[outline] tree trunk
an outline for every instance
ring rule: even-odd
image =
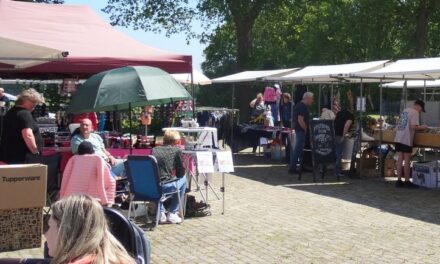
[[[427,44],[427,40],[428,24],[431,17],[433,13],[433,10],[439,7],[439,0],[420,0],[419,5],[417,9],[417,16],[416,27],[414,37],[414,53],[415,57],[424,57],[426,52]]]
[[[226,0],[235,25],[235,31],[237,42],[237,72],[249,70],[250,53],[252,48],[252,42],[251,33],[254,24],[265,4],[267,4],[266,0]],[[237,85],[234,96],[236,99],[236,104],[240,112],[240,120],[245,121],[249,120],[249,102],[256,96],[249,85]]]
[[[249,70],[250,51],[252,47],[251,34],[252,27],[253,23],[249,23],[248,21],[237,24],[236,22],[237,53],[237,72]],[[250,117],[249,112],[249,103],[255,96],[250,86],[251,85],[236,85],[236,92],[234,96],[236,99],[236,104],[240,112],[240,121],[248,121]]]

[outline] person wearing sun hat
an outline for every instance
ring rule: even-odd
[[[399,121],[396,128],[395,145],[395,149],[398,155],[397,168],[398,179],[396,183],[396,187],[414,188],[418,186],[414,184],[410,180],[410,161],[413,147],[414,135],[416,131],[422,131],[427,129],[427,125],[420,125],[420,113],[425,111],[425,103],[421,100],[416,100],[412,107],[404,109],[400,116]],[[405,181],[401,181],[402,173],[402,169]]]

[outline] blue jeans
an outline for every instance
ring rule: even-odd
[[[290,158],[289,169],[295,170],[298,164],[302,165],[303,155],[303,150],[305,145],[306,133],[302,131],[296,131],[295,136],[295,145],[293,151],[293,153],[291,153]]]
[[[177,187],[179,188],[180,200],[182,203],[183,201],[187,184],[186,176],[184,174],[184,176],[180,178],[177,182]],[[171,203],[170,205],[169,212],[174,213],[178,212],[179,206],[179,200],[176,192],[171,199]],[[176,182],[173,182],[162,185],[162,191],[165,193],[173,192],[176,191]],[[162,202],[160,210],[161,212],[165,212],[165,209]]]
[[[115,177],[120,176],[124,176],[125,169],[124,164],[124,160],[122,159],[116,159],[116,164],[113,166],[111,166],[111,171],[113,176]]]
[[[342,170],[341,169],[341,165],[343,149],[344,137],[339,136],[335,136],[335,153],[336,159],[335,168],[335,172],[336,174],[340,174]]]

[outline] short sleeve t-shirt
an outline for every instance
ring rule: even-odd
[[[302,102],[300,102],[294,106],[293,113],[293,128],[297,131],[305,132],[303,128],[299,125],[298,118],[299,116],[303,116],[304,117],[304,121],[307,127],[309,123],[309,112],[307,106]]]
[[[413,143],[415,130],[411,128],[411,126],[418,125],[419,125],[419,112],[415,110],[412,108],[406,108],[401,114],[399,119],[399,123],[397,125],[395,140],[395,142],[403,144],[409,146],[413,146]]]
[[[349,120],[354,121],[354,117],[353,114],[346,110],[340,110],[342,111],[338,112],[334,121],[335,133],[336,136],[343,136],[343,132],[345,125],[345,123]]]
[[[16,164],[25,163],[26,153],[31,153],[26,144],[22,136],[22,130],[29,128],[31,129],[35,138],[36,144],[40,152],[42,152],[43,142],[37,122],[34,119],[29,111],[21,107],[15,106],[8,111],[4,117],[3,124],[3,130],[0,145],[1,158],[5,162],[11,164]]]
[[[71,146],[72,152],[73,154],[77,154],[79,145],[84,141],[86,141],[90,142],[93,146],[93,147],[95,154],[101,157],[105,160],[107,161],[108,160],[108,156],[104,153],[105,146],[103,142],[103,139],[98,134],[92,133],[91,133],[88,139],[83,138],[80,134],[75,135],[71,140]]]
[[[175,177],[181,177],[185,175],[185,171],[183,166],[182,153],[181,149],[175,146],[161,146],[153,148],[152,155],[157,159],[160,177],[161,181],[166,181],[174,178]]]

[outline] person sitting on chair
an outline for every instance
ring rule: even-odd
[[[109,165],[100,157],[94,154],[94,149],[92,143],[85,141],[79,145],[77,153],[78,154],[70,158],[64,171],[61,185],[60,194],[60,198],[75,194],[86,194],[98,199],[102,205],[110,206],[110,205],[114,204],[116,189],[116,184],[115,180],[111,175]]]
[[[184,198],[187,183],[186,181],[185,170],[183,166],[181,149],[175,145],[180,139],[180,135],[178,131],[166,130],[164,136],[163,143],[164,145],[153,148],[153,152],[152,155],[157,159],[160,178],[163,184],[162,187],[164,192],[171,192],[176,191],[176,187],[175,182],[165,183],[178,177],[177,186],[179,188],[180,200],[182,202]],[[165,207],[160,208],[160,223],[168,221],[172,223],[181,223],[182,219],[177,214],[179,206],[179,198],[176,193],[172,198],[168,216],[165,215]]]
[[[102,138],[97,134],[92,132],[92,124],[91,120],[86,118],[81,120],[79,129],[80,133],[77,134],[72,137],[71,142],[72,153],[77,155],[78,147],[84,140],[90,142],[93,146],[94,151],[98,156],[102,157],[105,161],[111,165],[111,170],[114,175],[119,176],[123,175],[124,169],[124,160],[120,159],[115,159],[105,148]]]
[[[105,215],[102,207],[97,200],[85,195],[73,195],[58,201],[52,205],[52,214],[48,222],[49,228],[44,234],[48,245],[49,255],[53,257],[51,263],[64,264],[90,264],[94,263],[111,264],[136,264],[135,260],[131,257],[120,243],[112,234],[109,229]]]

